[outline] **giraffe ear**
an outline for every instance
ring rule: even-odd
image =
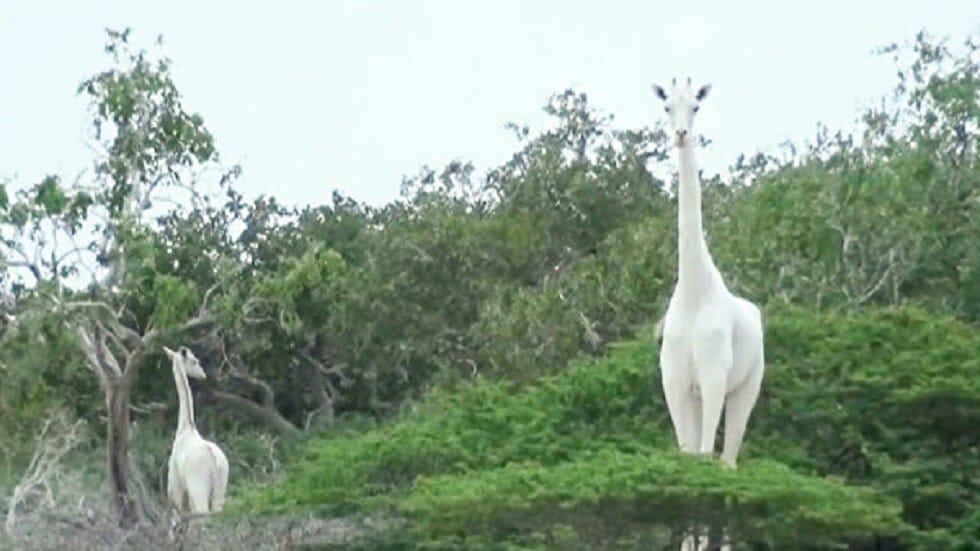
[[[696,99],[701,102],[708,94],[710,92],[711,86],[710,84],[701,87],[696,94]]]
[[[666,100],[667,96],[664,90],[661,86],[655,84],[651,84],[651,87],[654,93],[662,100]]]
[[[165,346],[162,347],[162,348],[169,358],[173,360],[176,355],[176,353],[172,350]]]

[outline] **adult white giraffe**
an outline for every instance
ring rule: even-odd
[[[203,379],[207,377],[198,360],[188,348],[181,346],[178,353],[164,346],[164,350],[172,362],[172,368],[179,401],[178,426],[168,464],[167,494],[178,511],[182,511],[185,494],[189,502],[191,512],[198,514],[219,512],[223,507],[227,485],[229,466],[226,456],[216,444],[203,438],[197,431],[194,421],[193,402],[187,376]]]
[[[660,86],[654,85],[653,90],[665,104],[665,109],[674,132],[675,145],[678,152],[678,278],[662,324],[660,362],[665,397],[680,448],[687,453],[713,454],[717,430],[723,408],[726,414],[722,462],[734,469],[750,415],[759,394],[764,372],[763,331],[760,311],[753,303],[731,294],[711,257],[703,234],[700,180],[694,154],[696,142],[691,131],[695,115],[710,89],[707,84],[694,92],[689,78],[685,87],[679,88],[674,80],[670,97]],[[710,539],[696,533],[685,536],[681,551],[707,549]],[[730,550],[727,541],[719,549]]]
[[[721,414],[725,410],[725,434],[721,458],[725,465],[734,469],[750,415],[759,394],[764,372],[763,327],[758,307],[728,290],[709,253],[702,227],[700,179],[695,159],[695,140],[691,132],[695,114],[711,88],[706,85],[694,92],[689,78],[685,87],[678,87],[675,80],[670,96],[659,86],[654,85],[653,90],[664,103],[672,127],[678,156],[678,279],[663,322],[660,361],[665,397],[680,448],[687,453],[712,454]]]

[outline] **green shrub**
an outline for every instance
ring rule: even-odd
[[[902,540],[914,548],[955,548],[973,540],[980,497],[971,473],[980,472],[975,426],[980,422],[980,382],[977,355],[980,339],[972,326],[912,309],[888,309],[850,315],[819,313],[781,307],[767,313],[767,374],[762,395],[752,418],[738,471],[731,473],[674,456],[673,433],[662,398],[652,342],[627,342],[613,346],[605,359],[579,359],[566,370],[530,387],[501,382],[478,382],[453,391],[437,391],[396,420],[372,430],[313,440],[279,485],[243,496],[242,510],[265,511],[313,508],[338,513],[388,509],[414,518],[413,524],[436,535],[462,528],[472,537],[524,538],[571,524],[580,538],[598,537],[583,520],[635,507],[661,512],[681,503],[716,512],[753,541],[787,542],[792,526],[839,544],[860,533],[868,536],[910,525]],[[640,485],[645,476],[659,484]]]
[[[430,398],[396,421],[369,432],[312,441],[280,485],[254,494],[246,503],[256,509],[304,506],[323,508],[335,512],[351,510],[362,498],[389,493],[407,487],[419,476],[497,468],[512,462],[534,460],[548,464],[570,459],[578,450],[590,450],[609,445],[627,452],[657,442],[667,446],[667,420],[657,409],[649,407],[652,395],[659,401],[650,369],[652,359],[650,345],[631,343],[615,347],[615,352],[608,361],[583,360],[565,374],[546,378],[538,385],[524,389],[501,382],[476,383],[453,392],[435,391]]]
[[[557,523],[582,527],[575,531],[593,545],[606,549],[625,535],[643,533],[645,548],[686,527],[692,519],[711,526],[725,526],[734,541],[760,541],[778,549],[814,545],[831,545],[872,533],[895,533],[902,530],[899,502],[867,488],[849,487],[832,480],[801,475],[782,465],[767,461],[747,462],[737,472],[720,467],[717,463],[654,448],[631,454],[607,449],[579,454],[578,459],[549,466],[534,463],[512,464],[500,469],[421,479],[409,494],[398,501],[398,508],[423,537],[484,533],[499,541]]]

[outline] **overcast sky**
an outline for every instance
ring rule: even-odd
[[[653,123],[662,112],[648,84],[687,76],[714,86],[698,117],[697,129],[715,142],[701,160],[707,174],[725,170],[740,152],[773,151],[783,140],[809,140],[819,122],[847,129],[863,107],[891,90],[895,70],[888,58],[871,54],[876,47],[911,39],[920,29],[958,41],[980,30],[980,1],[720,1],[716,2],[594,1],[299,1],[257,2],[224,0],[149,2],[97,0],[3,0],[0,10],[0,173],[24,186],[51,172],[70,178],[93,163],[86,103],[74,93],[80,81],[107,66],[104,27],[133,27],[135,44],[149,47],[160,33],[187,108],[203,115],[226,163],[240,163],[245,171],[238,187],[248,195],[271,194],[289,204],[324,203],[334,188],[377,205],[397,197],[402,176],[416,173],[423,164],[438,167],[455,158],[473,161],[480,171],[505,161],[518,147],[504,125],[508,120],[539,127],[546,122],[541,110],[550,95],[571,86],[589,94],[591,104],[616,116],[615,127],[636,128]]]

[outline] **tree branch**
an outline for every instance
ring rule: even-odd
[[[75,329],[81,341],[83,352],[86,357],[88,367],[96,374],[103,386],[105,386],[109,383],[107,374],[104,372],[99,360],[99,356],[97,352],[97,347],[95,341],[86,328],[79,326]]]
[[[263,424],[282,435],[292,437],[301,435],[302,431],[277,410],[275,402],[275,392],[269,384],[239,368],[232,367],[225,376],[239,387],[236,392],[205,387],[206,393],[223,404]]]
[[[201,305],[199,311],[199,315],[203,315],[207,310],[208,304],[212,294],[222,283],[219,281],[207,289],[203,297]]]
[[[8,261],[10,260],[2,262],[4,267],[21,268],[27,268],[31,273],[38,284],[42,281],[42,274],[38,266],[33,263],[25,261]]]
[[[106,343],[106,333],[97,322],[96,328],[95,349],[95,356],[101,369],[106,373],[107,379],[111,380],[115,378],[121,377],[123,373],[117,360]]]
[[[304,351],[300,354],[306,361],[306,369],[310,372],[311,390],[317,400],[317,406],[306,415],[304,422],[304,431],[308,431],[315,421],[328,425],[332,425],[334,418],[334,403],[339,394],[327,375],[334,372],[342,375],[341,366],[335,366],[329,370],[321,363]]]
[[[208,394],[219,402],[240,412],[263,424],[282,435],[290,437],[299,437],[303,432],[284,417],[270,404],[261,405],[251,400],[232,393],[218,390],[207,390]]]
[[[274,405],[274,392],[269,384],[261,380],[239,371],[240,372],[230,372],[228,375],[232,378],[243,383],[252,390],[257,390],[260,395],[260,404],[267,407]]]
[[[312,355],[305,351],[300,351],[300,357],[312,365],[324,375],[335,375],[341,377],[343,381],[347,379],[344,369],[348,366],[345,363],[337,364],[329,368],[326,367],[323,363],[312,356]]]

